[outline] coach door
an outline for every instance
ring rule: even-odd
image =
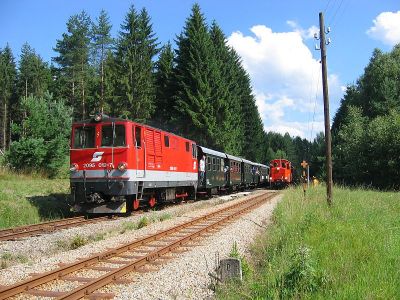
[[[145,177],[145,144],[143,143],[142,134],[142,127],[133,125],[132,127],[134,140],[135,163],[136,175],[137,177],[141,178]]]

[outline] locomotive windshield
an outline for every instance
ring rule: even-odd
[[[106,125],[102,126],[102,139],[101,146],[104,147],[122,147],[126,146],[125,137],[125,126],[123,125]]]
[[[82,126],[78,127],[75,127],[74,132],[74,142],[73,146],[75,149],[88,148],[95,148],[95,127],[93,126]]]

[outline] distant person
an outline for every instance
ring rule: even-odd
[[[230,169],[228,165],[225,165],[224,168],[224,172],[225,180],[227,183],[228,179],[229,169]]]
[[[314,176],[312,178],[312,183],[314,187],[319,185],[319,183],[318,179]]]
[[[205,156],[203,155],[199,162],[199,166],[200,178],[200,185],[204,184],[203,183],[205,171]]]

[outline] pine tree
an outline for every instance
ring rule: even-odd
[[[69,103],[73,106],[75,113],[75,117],[83,119],[87,117],[87,112],[88,90],[89,82],[93,77],[89,75],[90,68],[89,63],[90,45],[91,31],[90,33],[91,23],[90,17],[83,10],[80,14],[71,16],[67,23],[67,27],[68,33],[62,33],[62,40],[58,40],[54,50],[60,54],[52,59],[60,66],[60,75],[65,78],[65,82],[69,85],[70,88],[64,97],[69,100]]]
[[[92,30],[93,38],[93,52],[96,68],[100,78],[99,91],[100,89],[100,101],[95,105],[97,110],[103,112],[105,104],[105,76],[106,78],[105,69],[105,61],[107,57],[109,51],[113,46],[113,40],[111,37],[110,33],[112,26],[109,21],[109,18],[106,12],[102,10],[97,20],[97,24],[93,24]]]
[[[0,50],[0,107],[1,111],[0,136],[1,147],[2,151],[5,151],[9,145],[10,141],[10,134],[9,134],[12,121],[11,119],[10,108],[11,107],[15,106],[16,99],[15,95],[16,73],[17,75],[14,59],[11,48],[7,45],[4,50]]]
[[[191,138],[195,138],[198,143],[210,147],[216,147],[215,138],[217,130],[217,121],[215,116],[214,105],[215,100],[212,94],[212,88],[210,80],[212,71],[212,43],[204,17],[198,4],[194,4],[190,15],[186,22],[183,32],[178,36],[177,41],[178,48],[176,51],[176,73],[177,88],[175,98],[175,107],[177,118],[177,126],[182,134]]]
[[[144,7],[138,14],[134,7],[135,6],[131,6],[122,25],[117,44],[117,48],[116,61],[118,66],[119,88],[118,86],[120,100],[116,108],[117,113],[132,119],[144,122],[151,116],[154,109],[155,90],[153,73],[155,66],[153,59],[158,52],[157,44],[148,13]]]
[[[106,55],[104,63],[104,111],[109,112],[113,116],[118,115],[118,110],[117,108],[121,100],[120,94],[118,92],[119,77],[118,72],[118,67],[114,53],[110,49]]]
[[[235,69],[241,64],[238,56],[226,43],[226,37],[215,21],[213,21],[210,31],[210,35],[213,46],[212,59],[211,86],[214,99],[213,105],[217,124],[219,129],[215,137],[216,143],[222,150],[236,155],[240,155],[242,150],[242,143],[243,129],[241,119],[240,101],[235,92],[239,84],[235,81]]]
[[[48,66],[29,44],[25,43],[22,47],[21,51],[21,55],[19,63],[18,84],[18,96],[27,98],[29,95],[33,95],[39,97],[43,96],[45,92],[49,89],[51,78],[51,74],[50,69]]]
[[[243,121],[243,144],[242,155],[249,160],[260,161],[263,155],[262,148],[255,146],[258,142],[263,140],[263,125],[254,96],[252,93],[250,79],[248,74],[242,66],[240,66],[237,71],[237,78],[239,85],[238,91],[237,93],[241,100],[241,108],[242,112],[241,116]]]
[[[161,124],[165,123],[170,124],[172,116],[170,112],[171,105],[173,104],[172,101],[175,91],[176,86],[174,80],[174,53],[170,42],[169,42],[163,46],[160,52],[159,58],[156,64],[155,80],[156,90],[155,107],[156,105],[156,113],[153,119],[156,123]]]

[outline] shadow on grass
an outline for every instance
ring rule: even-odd
[[[34,206],[38,209],[38,213],[40,217],[43,221],[48,220],[64,218],[73,216],[73,214],[70,210],[71,205],[72,201],[71,202],[70,194],[60,193],[55,193],[57,194],[52,194],[44,196],[36,196],[28,197],[28,201]]]

